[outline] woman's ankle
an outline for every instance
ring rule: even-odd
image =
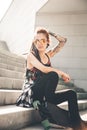
[[[45,130],[49,130],[51,126],[50,127],[50,123],[48,119],[46,119],[42,121],[41,124],[43,125],[44,129]]]

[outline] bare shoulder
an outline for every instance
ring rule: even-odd
[[[30,51],[27,56],[27,59],[32,59],[34,56]]]
[[[29,68],[29,69],[33,67],[33,64],[31,64],[33,60],[34,61],[35,61],[34,56],[31,52],[29,54],[28,52],[27,59],[27,68]]]

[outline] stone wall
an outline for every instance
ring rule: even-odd
[[[39,12],[37,13],[36,22],[36,27],[38,26],[42,26],[56,33],[61,35],[67,37],[68,40],[64,48],[54,57],[52,61],[53,65],[54,66],[70,74],[72,80],[75,85],[85,89],[87,90],[87,55],[87,16],[86,12],[85,14],[80,13],[80,12],[76,14],[70,13],[72,14],[68,14],[50,13],[43,13]],[[50,46],[53,46],[58,43],[57,42],[56,40],[52,38],[52,45]]]

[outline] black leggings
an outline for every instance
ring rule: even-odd
[[[81,120],[79,114],[77,101],[77,97],[76,92],[72,90],[60,91],[57,93],[55,93],[56,88],[59,80],[59,77],[57,73],[53,72],[50,72],[44,76],[38,81],[37,81],[32,89],[34,94],[33,93],[33,98],[34,100],[38,100],[42,102],[43,101],[43,97],[45,97],[47,101],[56,105],[61,103],[65,101],[68,101],[68,107],[70,115],[70,120],[71,118],[72,125],[74,125],[74,126],[79,124]]]

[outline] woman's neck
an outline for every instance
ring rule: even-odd
[[[41,62],[44,64],[47,64],[48,62],[48,57],[47,57],[45,52],[40,52],[39,54]]]
[[[44,57],[45,56],[45,52],[43,51],[44,52],[39,52],[40,57]]]

